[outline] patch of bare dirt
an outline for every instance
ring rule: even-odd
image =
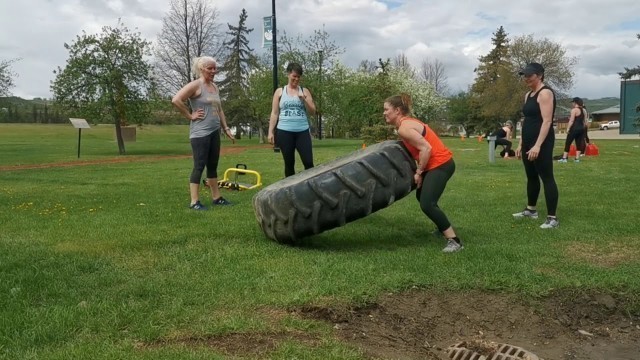
[[[576,242],[569,245],[565,251],[568,256],[586,261],[597,266],[608,268],[612,268],[628,262],[632,261],[640,256],[640,252],[636,246],[630,246],[627,239],[618,239],[619,241],[597,246],[592,244],[587,244]]]
[[[637,305],[638,298],[628,294],[605,294],[597,292],[557,292],[543,298],[525,299],[500,293],[488,293],[476,291],[437,293],[416,289],[399,294],[386,294],[374,303],[358,307],[339,307],[307,306],[286,311],[279,309],[259,309],[261,313],[278,328],[282,317],[293,316],[332,323],[335,338],[360,349],[369,359],[480,360],[538,360],[640,360],[640,314],[627,310],[632,302]],[[321,345],[323,340],[320,335],[295,330],[228,334],[220,336],[191,337],[179,337],[138,344],[138,348],[154,348],[166,346],[209,347],[230,357],[249,357],[266,358],[284,342],[297,342],[312,348]]]
[[[519,299],[510,295],[477,292],[459,293],[432,293],[425,291],[415,290],[400,294],[389,294],[382,297],[377,303],[357,308],[337,309],[318,307],[307,307],[297,310],[301,316],[332,322],[337,337],[362,349],[369,357],[377,359],[451,359],[445,350],[449,347],[464,342],[468,344],[507,344],[527,350],[543,359],[552,360],[640,360],[640,314],[632,314],[624,308],[631,298],[625,295],[611,295],[596,293],[557,293],[542,299]]]

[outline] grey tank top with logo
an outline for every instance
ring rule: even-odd
[[[205,137],[209,135],[215,131],[220,129],[220,119],[219,114],[221,107],[221,100],[218,92],[210,92],[202,81],[200,87],[200,95],[189,99],[189,101],[192,111],[200,109],[204,109],[204,118],[190,122],[190,139]]]

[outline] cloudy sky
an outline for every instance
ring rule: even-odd
[[[564,0],[558,1],[478,0],[276,0],[278,29],[292,35],[301,34],[304,38],[323,26],[337,44],[346,49],[340,61],[354,68],[364,59],[392,58],[401,53],[406,54],[412,64],[417,66],[425,59],[437,59],[445,64],[450,89],[465,90],[474,78],[473,70],[478,64],[478,57],[490,51],[492,34],[501,24],[510,36],[532,34],[537,38],[546,37],[563,45],[571,56],[578,57],[575,85],[571,95],[589,98],[618,97],[620,87],[617,72],[640,64],[640,41],[635,37],[640,31],[640,0]],[[0,0],[0,60],[20,58],[11,68],[18,74],[12,93],[23,98],[51,97],[49,86],[55,67],[64,65],[68,55],[62,44],[74,40],[80,32],[99,33],[102,26],[116,24],[119,18],[129,27],[136,28],[148,39],[154,41],[161,28],[161,21],[168,8],[169,0]],[[220,23],[236,24],[242,7],[248,11],[248,26],[255,28],[250,44],[258,51],[268,51],[261,48],[262,17],[271,15],[271,0],[210,0],[220,13]]]

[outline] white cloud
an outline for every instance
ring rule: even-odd
[[[305,38],[323,26],[335,42],[346,49],[340,60],[350,66],[357,66],[362,59],[392,58],[402,51],[416,67],[426,58],[436,58],[445,64],[451,90],[464,90],[473,80],[478,57],[490,51],[492,33],[502,24],[510,37],[533,33],[536,38],[546,37],[565,46],[569,55],[579,57],[573,95],[588,97],[619,96],[618,72],[640,64],[640,42],[635,36],[640,30],[640,3],[636,0],[570,0],[548,3],[495,0],[457,1],[435,0],[304,0],[290,1],[276,0],[278,29],[294,36],[301,33]],[[169,5],[168,0],[23,0],[0,2],[0,21],[7,30],[0,32],[0,59],[23,58],[12,66],[18,75],[13,93],[23,97],[50,97],[49,86],[55,67],[64,65],[68,55],[62,44],[71,42],[83,31],[96,34],[104,26],[115,26],[119,18],[130,28],[136,28],[148,39],[154,41],[161,27],[161,21]],[[260,34],[263,16],[271,16],[271,2],[264,0],[218,0],[212,3],[220,13],[220,24],[236,24],[242,7],[249,13],[248,26],[255,29],[250,38],[253,47],[260,52]]]

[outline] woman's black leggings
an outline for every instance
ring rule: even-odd
[[[585,129],[583,135],[582,146],[580,149],[581,153],[585,154],[586,156],[586,149],[587,143],[591,142],[588,136],[588,130]]]
[[[523,145],[522,152],[522,158],[527,178],[527,197],[529,206],[536,206],[540,190],[540,180],[542,180],[544,189],[548,215],[555,216],[559,197],[558,189],[553,172],[553,156],[554,138],[547,138],[542,145],[538,156],[534,161],[529,161],[526,152],[531,148]],[[551,133],[547,136],[553,136]]]
[[[297,150],[299,154],[305,170],[314,167],[313,160],[312,145],[311,136],[309,130],[298,132],[294,132],[277,129],[276,134],[276,144],[280,147],[285,166],[285,177],[287,177],[295,174],[295,151]]]
[[[567,137],[565,143],[564,151],[568,153],[570,150],[570,145],[575,141],[577,150],[582,152],[582,151],[585,147],[584,143],[586,140],[584,132],[584,130],[575,130],[571,129],[567,134]]]
[[[416,197],[420,203],[421,209],[429,219],[433,221],[441,233],[452,225],[443,211],[438,207],[438,202],[445,189],[448,181],[455,172],[455,162],[451,158],[450,160],[436,168],[423,173],[423,179],[421,187],[416,192]]]
[[[500,138],[495,140],[495,147],[499,146],[500,145],[504,146],[504,150],[508,153],[511,150],[512,146],[512,142],[508,140],[505,138]]]
[[[207,171],[207,178],[217,178],[217,168],[219,160],[221,143],[220,134],[220,130],[216,130],[208,136],[190,139],[193,155],[194,166],[190,176],[190,183],[199,184],[201,179],[204,168],[206,167]]]

